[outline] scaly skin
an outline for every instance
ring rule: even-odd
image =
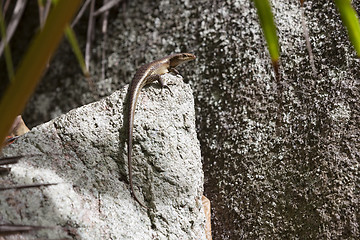
[[[153,82],[157,80],[161,84],[162,88],[169,88],[164,81],[159,77],[162,75],[169,72],[173,72],[177,73],[176,67],[180,64],[195,59],[195,55],[188,53],[176,53],[144,65],[139,68],[132,80],[128,89],[127,98],[127,109],[126,113],[127,121],[125,122],[127,131],[128,155],[128,167],[130,188],[133,196],[136,201],[143,207],[147,208],[137,197],[133,188],[132,175],[132,149],[133,129],[134,117],[137,101],[142,88],[146,85]]]

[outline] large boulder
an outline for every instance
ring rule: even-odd
[[[2,151],[5,156],[25,155],[20,162],[12,166],[10,174],[1,177],[0,184],[7,186],[40,183],[59,183],[53,186],[18,190],[8,190],[0,193],[0,214],[2,223],[25,224],[57,227],[33,233],[38,238],[104,239],[206,239],[204,230],[205,220],[201,202],[203,190],[203,175],[199,142],[196,135],[195,128],[194,99],[189,85],[183,83],[180,76],[164,75],[176,84],[171,86],[172,95],[166,90],[162,93],[155,83],[145,88],[140,96],[135,117],[133,156],[134,187],[137,195],[150,209],[142,208],[131,196],[128,182],[126,140],[123,128],[123,110],[126,88],[116,92],[104,99],[73,110],[57,118],[36,127]]]

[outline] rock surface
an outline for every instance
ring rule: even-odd
[[[1,222],[49,226],[58,226],[54,229],[44,230],[29,236],[29,240],[35,236],[41,238],[104,239],[205,239],[204,226],[205,220],[201,203],[203,188],[203,176],[199,143],[196,135],[193,97],[189,85],[183,83],[180,76],[164,75],[177,85],[171,85],[173,96],[166,91],[162,95],[160,88],[154,84],[144,89],[140,97],[135,119],[133,156],[134,186],[137,195],[150,209],[146,210],[137,203],[130,194],[128,181],[126,149],[123,127],[123,101],[126,93],[125,89],[116,92],[104,99],[73,110],[68,113],[35,128],[4,149],[3,153],[8,156],[39,154],[31,157],[26,157],[12,167],[10,174],[0,179],[0,185],[15,185],[39,183],[59,183],[58,185],[37,189],[11,190],[0,192],[0,210]]]
[[[133,0],[114,11],[110,12],[107,42],[103,42],[100,20],[96,28],[98,33],[94,46],[91,70],[99,90],[97,94],[104,96],[111,93],[131,80],[138,66],[174,52],[192,52],[197,56],[197,60],[181,67],[180,72],[190,80],[195,98],[197,131],[201,145],[205,177],[205,194],[212,202],[213,240],[252,239],[360,239],[359,210],[360,109],[359,60],[354,51],[333,0],[304,1],[305,22],[308,28],[317,76],[312,73],[302,27],[302,16],[299,0],[271,0],[281,51],[281,81],[277,82],[274,77],[269,56],[253,1],[245,0],[195,0],[161,0],[149,1]],[[86,81],[79,81],[81,72],[68,44],[64,42],[32,100],[25,111],[24,120],[30,127],[89,101],[91,94]],[[84,29],[83,34],[77,32],[80,40],[85,46],[87,18],[83,17],[83,24],[78,24],[76,30]],[[105,45],[105,78],[101,78],[101,54]],[[34,14],[28,14],[28,22],[33,21],[38,11],[35,1],[27,1],[34,4]],[[359,14],[360,1],[352,1],[353,6]],[[11,42],[12,49],[23,49],[23,44],[16,46]]]

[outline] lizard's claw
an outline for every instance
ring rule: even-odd
[[[180,74],[178,70],[175,68],[170,68],[169,71],[174,74],[177,75],[179,75]]]
[[[169,86],[167,85],[163,85],[161,89],[161,94],[163,94],[163,92],[164,88],[168,89],[172,96],[174,96],[174,95]]]

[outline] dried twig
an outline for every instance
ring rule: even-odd
[[[43,15],[44,15],[44,24],[46,20],[50,10],[51,4],[52,1],[50,0],[48,0],[45,7]]]
[[[91,43],[93,34],[94,24],[93,22],[94,18],[93,14],[94,12],[95,0],[92,0],[90,7],[89,19],[88,24],[87,35],[87,39],[85,53],[85,64],[87,68],[88,70],[89,68],[90,61],[91,55]]]
[[[2,174],[9,173],[11,170],[11,168],[4,167],[0,167],[0,174]]]
[[[112,0],[110,1],[106,1],[106,3],[100,8],[95,12],[94,11],[94,16],[97,16],[108,11],[113,7],[119,3],[120,3],[121,0]]]
[[[27,225],[11,224],[1,224],[0,227],[0,236],[12,235],[16,234],[25,233],[32,231],[40,230],[44,229],[55,228],[53,227],[35,226],[31,225]]]
[[[6,0],[6,1],[3,7],[3,14],[5,20],[6,13],[10,3],[10,0]]]
[[[73,27],[78,23],[79,19],[83,16],[84,13],[87,8],[87,7],[91,1],[92,0],[86,0],[86,1],[81,8],[77,15],[73,21],[71,25],[71,28],[75,28]]]
[[[11,19],[7,27],[6,38],[6,42],[9,43],[15,31],[23,13],[27,2],[27,0],[18,0],[14,8],[13,14]],[[4,50],[5,45],[4,41],[1,41],[0,46],[0,56],[1,56]]]
[[[105,59],[106,53],[105,48],[106,50],[107,36],[107,30],[109,10],[105,11],[103,16],[102,23],[102,31],[103,35],[102,48],[102,52],[101,59],[102,57],[101,65],[102,63],[101,74],[101,79],[105,79]],[[106,6],[109,2],[109,0],[104,0],[104,6]]]
[[[40,156],[44,156],[44,154],[29,154],[27,155],[22,155],[6,157],[1,157],[0,160],[0,166],[3,165],[19,163],[17,162],[22,158],[28,158]],[[62,154],[49,153],[50,155],[57,156],[61,156]]]
[[[3,14],[5,20],[5,18],[7,9],[8,9],[10,4],[10,0],[6,0],[6,1],[3,8]]]
[[[58,183],[42,183],[38,184],[33,184],[21,185],[5,187],[0,187],[0,191],[11,190],[25,189],[32,188],[38,188],[43,186],[47,187],[45,186],[50,186],[60,184]]]
[[[45,19],[44,16],[44,7],[40,1],[38,1],[38,5],[39,17],[40,27],[43,28],[43,24],[45,20],[43,19]]]
[[[12,157],[4,157],[0,159],[0,165],[14,164],[18,163],[19,159],[25,157],[23,156],[14,156]]]

